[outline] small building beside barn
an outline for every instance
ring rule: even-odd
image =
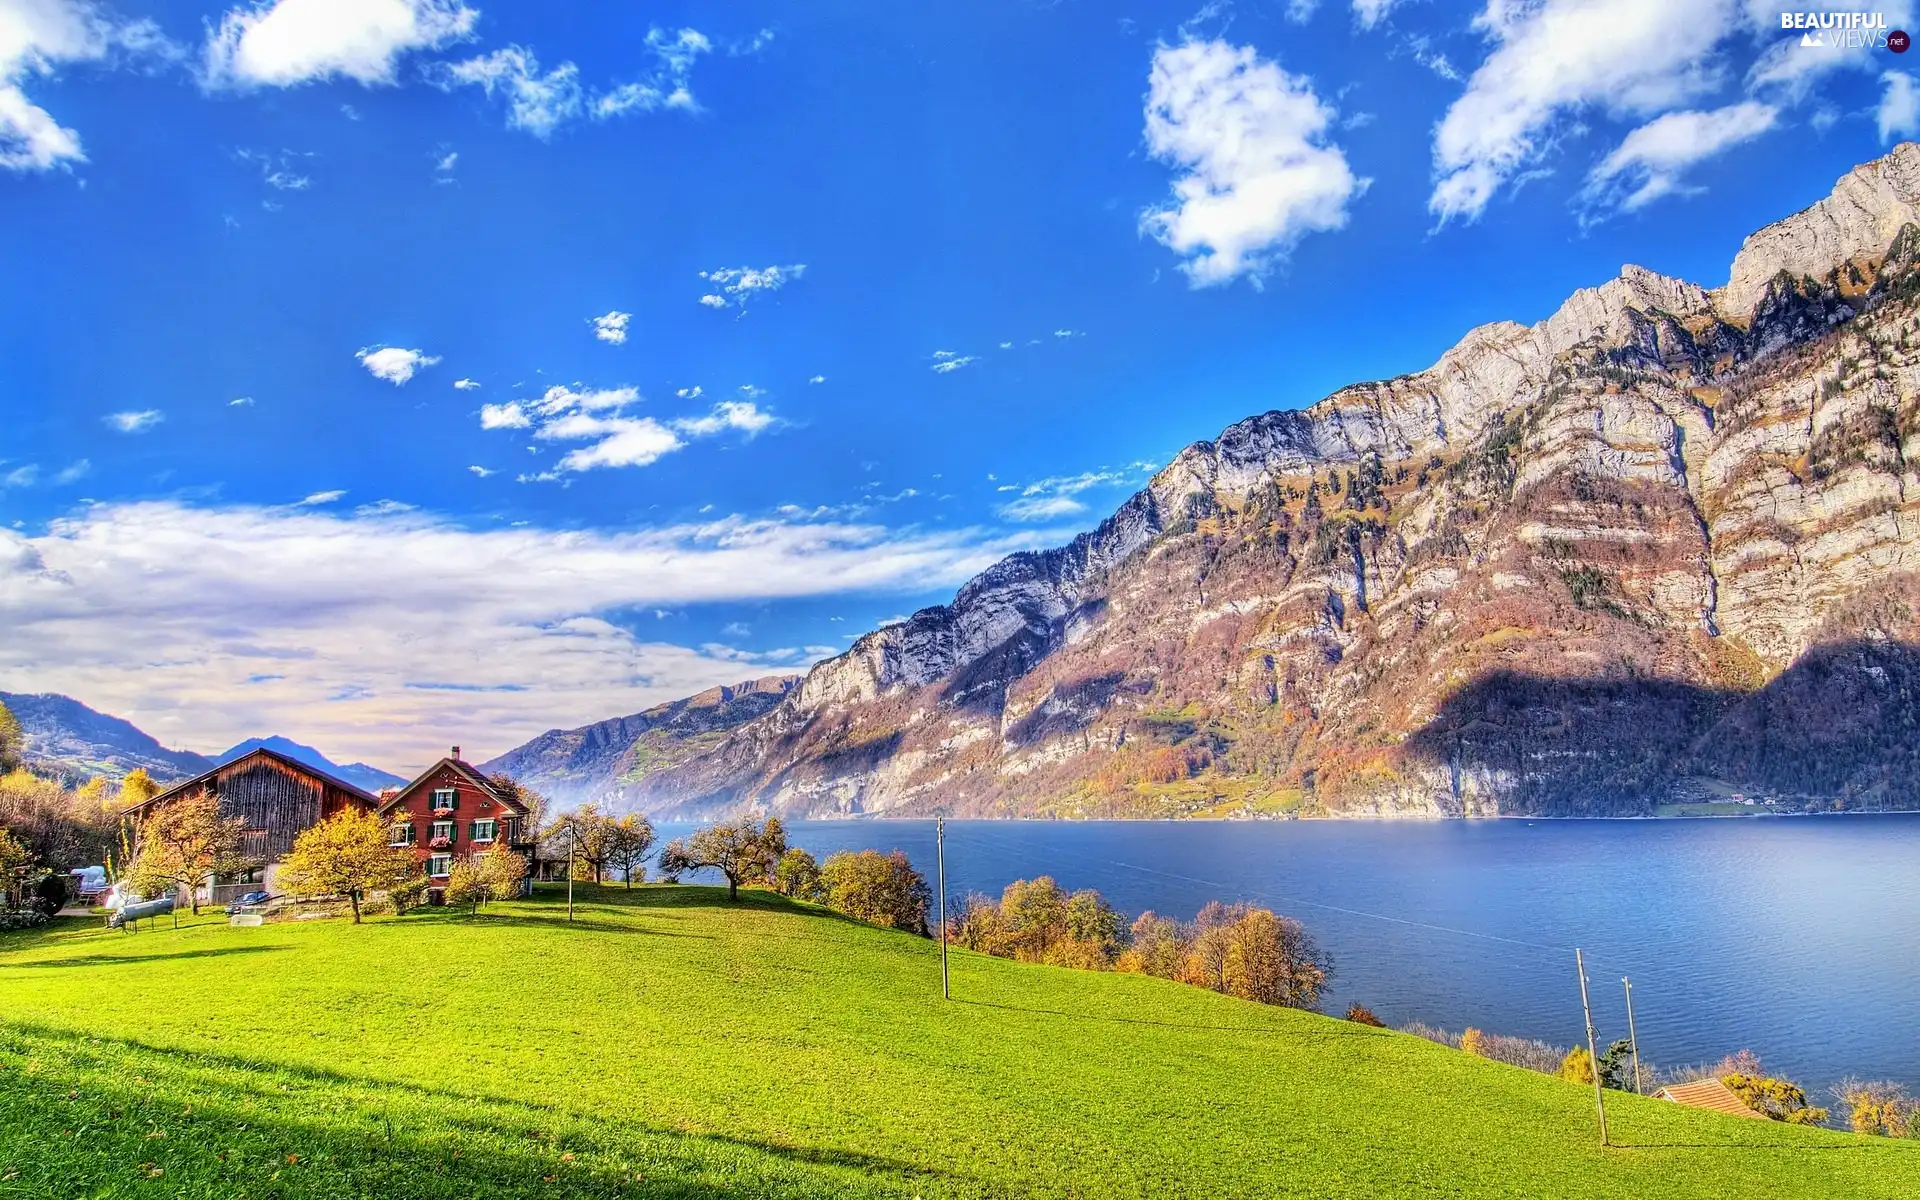
[[[1654,1097],[1687,1106],[1704,1109],[1734,1116],[1766,1120],[1765,1116],[1750,1107],[1720,1079],[1710,1078],[1691,1082],[1664,1086],[1654,1093]]]
[[[457,857],[503,847],[531,859],[533,849],[527,824],[529,810],[509,789],[498,787],[484,774],[461,758],[458,745],[450,753],[404,786],[379,798],[377,813],[389,823],[391,845],[409,848],[429,880],[430,898],[437,902]]]
[[[148,815],[173,802],[207,794],[216,795],[222,815],[243,819],[242,856],[256,866],[236,878],[222,879],[202,888],[202,903],[223,904],[243,891],[271,890],[278,864],[301,833],[353,805],[372,812],[378,804],[374,795],[329,774],[270,749],[260,748],[177,785],[122,813],[137,831]]]

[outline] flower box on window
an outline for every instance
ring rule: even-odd
[[[451,839],[447,837],[442,836],[431,839],[428,844],[430,849],[440,850],[449,849],[452,844]]]
[[[455,811],[452,807],[437,807],[432,810],[434,818],[446,818],[451,817]]]

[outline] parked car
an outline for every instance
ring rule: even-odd
[[[263,891],[256,891],[243,894],[225,910],[229,916],[234,915],[246,909],[263,905],[271,899],[270,894]]]

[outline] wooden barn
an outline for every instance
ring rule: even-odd
[[[149,813],[176,800],[211,793],[218,797],[222,814],[244,819],[242,853],[248,860],[261,864],[245,878],[218,883],[203,902],[222,903],[235,893],[261,888],[271,891],[273,871],[300,833],[354,804],[371,811],[379,805],[375,797],[362,789],[277,752],[262,747],[175,786],[122,813],[136,830]]]
[[[528,858],[531,867],[532,850],[528,808],[509,789],[498,787],[483,773],[461,758],[458,745],[449,754],[395,792],[381,794],[378,811],[390,824],[391,845],[409,847],[429,880],[432,898],[436,903],[456,857],[504,846]]]

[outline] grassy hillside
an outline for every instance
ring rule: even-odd
[[[441,909],[354,927],[334,920],[233,930],[217,920],[123,936],[77,920],[45,933],[0,935],[0,1197],[751,1197],[1920,1196],[1920,1145],[1733,1119],[1621,1095],[1613,1109],[1617,1150],[1594,1145],[1591,1091],[1392,1033],[1244,1002],[1150,978],[1072,972],[956,953],[953,1004],[939,999],[937,947],[757,893],[730,907],[716,888],[596,889],[571,926],[550,893],[473,919]]]

